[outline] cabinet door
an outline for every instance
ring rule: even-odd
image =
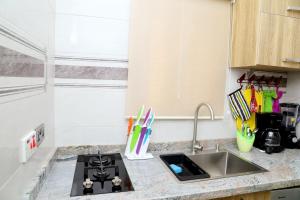
[[[292,17],[300,18],[300,0],[261,0],[262,6],[262,12],[263,12],[271,14],[275,14]]]
[[[241,195],[229,197],[217,199],[215,200],[271,200],[270,196],[270,192],[257,192],[259,193],[254,193]]]
[[[268,192],[259,192],[261,193],[256,193],[248,194],[237,196],[233,199],[235,200],[270,200],[270,193]]]
[[[271,15],[263,13],[262,12],[260,20],[260,37],[259,46],[258,57],[257,64],[262,65],[284,67],[300,69],[300,19],[275,15]]]
[[[285,26],[283,44],[283,54],[282,52],[283,59],[286,65],[289,66],[296,67],[300,68],[300,19],[291,18],[287,18]]]

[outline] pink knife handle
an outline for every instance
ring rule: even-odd
[[[141,133],[138,143],[136,150],[136,154],[139,154],[141,147],[141,146],[143,142],[144,137],[147,131],[147,127],[143,127]]]

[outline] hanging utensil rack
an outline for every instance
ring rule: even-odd
[[[286,88],[287,84],[287,75],[284,73],[280,73],[276,74],[267,72],[262,72],[259,71],[255,72],[250,72],[242,74],[240,78],[238,79],[237,80],[237,84],[238,82],[241,86],[244,84],[252,84],[252,85],[264,87],[264,86],[271,87],[277,87]]]

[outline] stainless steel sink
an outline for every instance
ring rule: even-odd
[[[196,155],[192,155],[188,156],[192,161],[208,173],[211,177],[207,179],[212,179],[243,175],[259,173],[263,172],[267,172],[267,170],[255,164],[245,160],[227,151],[222,151],[220,152],[204,152],[200,154]]]

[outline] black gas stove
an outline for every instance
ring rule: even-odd
[[[73,182],[72,188],[70,196],[78,196],[99,194],[119,192],[133,191],[134,189],[121,156],[119,153],[111,154],[103,154],[97,153],[99,154],[79,155],[77,161]]]

